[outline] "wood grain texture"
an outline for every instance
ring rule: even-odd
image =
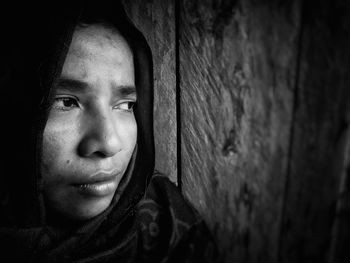
[[[226,262],[338,262],[350,262],[348,244],[350,240],[350,134],[350,73],[350,5],[344,0],[295,0],[291,1],[219,0],[179,0],[179,11],[175,20],[175,0],[125,0],[124,4],[131,18],[147,39],[153,52],[155,79],[155,116],[156,168],[168,174],[173,182],[177,182],[177,140],[181,135],[181,184],[185,195],[204,217],[214,234]],[[179,50],[179,75],[175,77],[176,49]],[[176,116],[176,99],[180,99],[181,116]],[[179,93],[180,97],[176,98],[176,78],[179,78]],[[177,117],[180,122],[180,134],[176,135]],[[175,37],[176,29],[179,34],[178,47]]]
[[[181,159],[183,191],[186,196],[202,214],[214,232],[220,248],[227,262],[277,262],[279,242],[279,236],[288,158],[297,62],[297,51],[299,34],[300,8],[298,1],[287,2],[275,1],[247,1],[181,0],[180,5],[180,36],[181,140]]]
[[[340,180],[335,210],[335,217],[331,232],[331,241],[329,250],[328,261],[330,263],[334,262],[341,263],[350,262],[350,253],[348,247],[350,243],[350,170],[350,106],[347,112],[346,124],[340,133],[335,148],[334,157],[331,164],[332,168],[332,173],[335,174],[340,175]]]
[[[151,48],[153,54],[154,72],[154,133],[155,139],[156,161],[155,165],[156,169],[169,176],[172,181],[177,183],[177,155],[176,114],[176,97],[175,56],[175,0],[124,0],[123,2],[126,10],[130,18],[146,38]]]
[[[299,77],[296,101],[292,151],[285,203],[285,209],[281,239],[281,262],[345,262],[337,260],[331,261],[338,257],[332,253],[332,230],[334,226],[337,203],[339,204],[339,187],[343,173],[341,161],[346,155],[344,148],[344,134],[349,127],[350,84],[350,52],[349,48],[350,38],[350,7],[348,1],[324,1],[304,1],[303,12],[303,21],[301,43]]]

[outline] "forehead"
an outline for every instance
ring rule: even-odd
[[[62,69],[62,75],[66,77],[84,80],[114,75],[116,81],[123,81],[126,79],[134,80],[133,58],[132,51],[124,38],[118,31],[99,25],[90,25],[86,27],[78,27],[74,32],[71,44],[68,51],[65,62]]]
[[[115,52],[117,51],[122,52],[128,55],[132,55],[129,47],[125,39],[116,29],[112,29],[108,27],[101,25],[91,25],[87,26],[77,27],[73,35],[71,46],[69,51],[74,54],[79,56],[89,55],[93,49],[101,49],[107,52]]]

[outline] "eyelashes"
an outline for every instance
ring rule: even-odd
[[[69,111],[75,108],[80,108],[79,103],[77,99],[72,97],[56,97],[53,104],[53,109],[64,111]]]
[[[118,109],[128,112],[132,112],[133,110],[133,106],[134,108],[135,102],[133,101],[125,101],[127,102],[123,102],[113,107],[113,109]]]
[[[54,110],[66,112],[69,111],[82,108],[78,99],[74,97],[68,96],[57,96],[54,100],[52,107]],[[133,112],[134,105],[136,104],[136,101],[121,101],[112,107],[113,110],[119,110],[123,112]]]

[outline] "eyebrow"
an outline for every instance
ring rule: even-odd
[[[69,78],[65,77],[62,77],[57,80],[56,84],[56,88],[58,89],[62,89],[67,90],[73,92],[83,92],[90,89],[92,87],[89,83],[79,80]],[[133,85],[118,85],[114,83],[112,84],[113,90],[113,92],[116,96],[125,97],[132,95],[136,95],[136,87]]]
[[[136,90],[135,86],[131,85],[115,85],[114,83],[113,87],[114,87],[113,91],[114,89],[118,95],[124,97],[122,96],[136,95]]]
[[[60,88],[69,90],[80,91],[85,90],[89,88],[89,84],[83,81],[67,78],[60,78],[57,80],[56,87],[56,88]]]

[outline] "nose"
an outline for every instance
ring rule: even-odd
[[[117,124],[108,113],[98,113],[100,114],[95,114],[86,120],[82,125],[84,131],[85,129],[85,134],[79,144],[78,149],[79,155],[85,157],[96,157],[103,158],[110,157],[114,155],[121,150],[121,141],[119,138],[118,133]]]

